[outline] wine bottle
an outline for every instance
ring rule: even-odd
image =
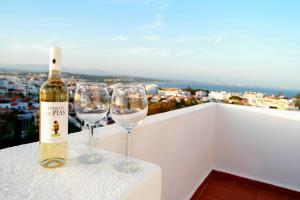
[[[40,118],[39,141],[39,161],[41,166],[48,168],[54,168],[62,166],[66,163],[67,157],[67,147],[68,125],[68,88],[64,83],[61,78],[61,48],[55,47],[51,47],[49,54],[49,71],[48,80],[41,86],[40,91]]]

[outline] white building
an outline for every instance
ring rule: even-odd
[[[9,103],[0,103],[0,108],[3,109],[10,109],[11,108],[11,104]]]
[[[38,90],[35,85],[31,84],[28,84],[26,89],[26,93],[31,94],[38,94]]]
[[[208,91],[207,91],[199,90],[201,91],[197,91],[195,94],[195,96],[201,99],[201,98],[209,96],[208,95]]]
[[[112,93],[115,88],[120,85],[121,85],[121,83],[117,83],[115,84],[109,85],[108,88],[109,93]]]
[[[182,96],[191,96],[191,92],[182,90],[179,90],[179,95]]]
[[[11,105],[11,109],[12,108],[20,110],[27,110],[28,108],[28,103],[24,102],[20,102],[16,103],[12,103]]]
[[[0,86],[8,88],[9,80],[4,78],[1,78],[0,81]]]
[[[35,102],[31,105],[36,109],[40,108],[39,107],[39,103],[38,102]]]
[[[247,99],[249,104],[255,106],[256,106],[257,102],[257,99],[262,99],[264,98],[264,94],[263,93],[251,92],[246,92],[242,95],[244,96],[242,97]]]
[[[3,86],[0,86],[0,96],[2,93],[2,95],[7,93],[8,90],[7,87]]]
[[[160,90],[158,90],[158,94],[164,96],[178,96],[180,95],[179,90],[178,88],[164,88]]]
[[[208,97],[209,101],[224,101],[225,97],[226,99],[227,92],[223,91],[212,91],[210,92]]]
[[[158,85],[156,84],[149,84],[144,86],[147,93],[148,94],[158,94]]]

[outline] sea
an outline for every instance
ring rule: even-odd
[[[300,87],[299,90],[292,89],[274,88],[263,87],[253,86],[239,86],[227,85],[211,84],[207,83],[189,82],[173,82],[169,81],[171,82],[157,82],[156,84],[160,87],[174,87],[182,89],[187,87],[191,87],[193,89],[197,89],[217,91],[238,92],[243,92],[241,93],[248,92],[258,92],[263,93],[267,95],[276,95],[281,94],[289,98],[291,98],[295,96],[300,93]]]

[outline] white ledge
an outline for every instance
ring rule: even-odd
[[[98,149],[95,151],[103,155],[103,162],[98,164],[90,165],[80,163],[77,158],[81,154],[87,150],[87,146],[83,144],[79,134],[71,135],[69,142],[69,158],[67,164],[61,168],[53,169],[45,169],[38,164],[38,143],[34,143],[0,150],[0,199],[38,199],[42,200],[47,199],[86,199],[109,200],[116,200],[123,199],[138,200],[142,198],[150,200],[159,200],[161,195],[161,171],[160,166],[147,162],[136,160],[141,166],[141,170],[133,174],[120,174],[112,168],[113,163],[119,162],[123,158],[121,155]]]
[[[274,109],[264,108],[249,106],[236,105],[228,104],[219,104],[219,103],[216,105],[220,106],[225,107],[238,109],[248,111],[259,113],[281,118],[297,121],[299,121],[300,123],[300,111],[296,111],[280,110]]]

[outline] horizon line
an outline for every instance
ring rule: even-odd
[[[85,69],[81,68],[76,69],[79,70],[97,70],[98,72],[102,72],[107,73],[102,75],[96,74],[92,74],[80,72],[81,73],[75,72],[65,71],[65,73],[71,73],[80,75],[95,76],[125,76],[137,78],[142,78],[151,79],[162,82],[166,81],[167,82],[172,82],[191,83],[206,84],[210,85],[221,86],[232,86],[242,88],[242,87],[259,89],[258,88],[270,89],[289,90],[299,91],[300,93],[300,88],[292,87],[271,86],[261,85],[242,84],[240,83],[218,83],[211,81],[206,81],[190,80],[171,78],[153,78],[146,75],[147,76],[134,75],[124,74],[120,74],[117,72],[108,71],[99,69],[91,68]],[[18,70],[22,71],[22,70],[27,72],[47,72],[47,70],[43,69],[41,69],[41,71],[38,70],[40,69],[31,70],[33,69],[17,69],[19,68],[12,69],[8,69],[3,66],[4,65],[10,65],[17,66],[15,65],[24,66],[28,65],[35,66],[39,66],[48,67],[48,64],[6,64],[0,63],[0,69],[13,70]],[[72,69],[67,66],[62,65],[63,67],[64,68],[69,70]]]

